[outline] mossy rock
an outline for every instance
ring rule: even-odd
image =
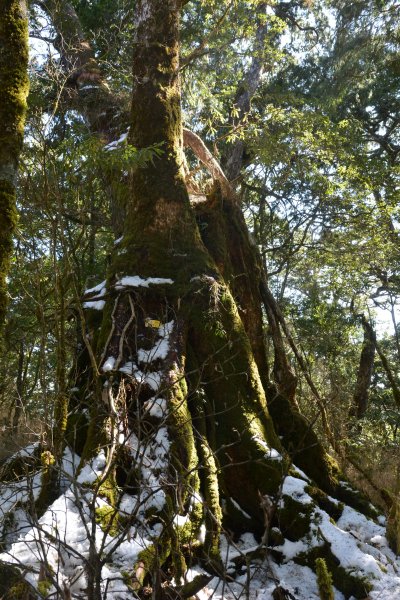
[[[378,510],[373,506],[367,496],[360,491],[354,489],[349,482],[342,478],[341,479],[335,491],[334,496],[339,500],[365,515],[367,517],[376,521],[380,514]]]

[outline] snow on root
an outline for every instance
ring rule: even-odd
[[[221,544],[221,556],[229,574],[235,580],[229,581],[215,577],[198,596],[199,600],[233,600],[237,598],[255,600],[273,600],[273,594],[278,586],[285,590],[288,598],[299,600],[320,600],[315,573],[307,566],[298,563],[300,556],[319,546],[328,543],[333,554],[346,573],[356,576],[372,586],[370,591],[362,596],[374,600],[400,600],[400,561],[388,547],[384,527],[346,505],[336,524],[325,511],[320,509],[305,489],[310,482],[298,477],[287,476],[283,484],[281,498],[277,509],[284,508],[287,500],[298,502],[298,511],[308,511],[311,525],[306,535],[297,541],[284,540],[280,545],[270,546],[263,552],[251,533],[244,534],[236,542],[224,535]],[[334,589],[334,600],[355,600],[355,597]],[[331,497],[333,503],[340,504]]]
[[[106,281],[104,281],[99,284],[89,289],[85,290],[84,296],[89,296],[87,295],[96,294],[83,303],[83,308],[88,309],[103,310],[106,302],[102,299],[105,295],[106,291]]]
[[[169,278],[149,277],[144,279],[139,276],[125,276],[116,282],[115,287],[118,290],[123,289],[127,287],[143,287],[147,288],[151,285],[158,285],[173,284],[173,280]]]

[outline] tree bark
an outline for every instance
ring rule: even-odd
[[[0,0],[0,87],[1,91],[0,110],[0,325],[4,322],[7,304],[7,293],[6,278],[8,273],[12,248],[12,238],[17,223],[16,202],[16,182],[19,157],[22,146],[26,109],[26,102],[29,86],[27,71],[28,63],[28,26],[25,0]]]
[[[363,324],[364,336],[356,384],[353,399],[353,405],[350,412],[350,416],[354,417],[358,420],[363,418],[366,413],[368,405],[369,393],[373,371],[375,351],[375,342],[372,329],[366,325],[365,319],[363,319],[362,324]]]
[[[257,9],[257,15],[259,19],[261,15],[260,23],[257,30],[253,56],[251,64],[243,80],[237,90],[234,104],[235,108],[235,115],[231,117],[230,122],[233,129],[243,126],[251,108],[251,101],[258,86],[265,67],[263,52],[264,41],[269,28],[271,24],[263,22],[263,18],[266,14],[267,4],[261,3]],[[234,181],[239,177],[243,162],[243,157],[245,149],[245,144],[243,140],[239,138],[234,144],[230,146],[222,162],[225,173],[229,181]]]

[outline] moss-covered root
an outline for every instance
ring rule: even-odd
[[[21,150],[26,111],[26,101],[29,85],[27,72],[28,64],[28,26],[25,1],[21,0],[0,0],[0,87],[2,94],[0,105],[0,325],[4,320],[7,302],[6,281],[12,248],[12,236],[17,222],[15,186],[19,155]]]
[[[386,534],[388,541],[389,545],[394,552],[398,555],[400,555],[400,498],[392,495],[392,504],[387,521],[387,529]]]
[[[260,504],[260,495],[277,495],[285,466],[278,454],[269,452],[271,447],[280,450],[281,446],[268,411],[264,392],[249,341],[231,294],[227,288],[208,277],[196,280],[190,317],[191,329],[190,333],[197,364],[201,366],[201,378],[205,393],[209,400],[206,419],[211,433],[212,421],[216,422],[214,448],[221,467],[221,478],[228,497],[233,497],[243,510],[263,523],[264,517]]]
[[[207,567],[220,573],[222,570],[222,565],[219,547],[222,522],[222,512],[220,502],[220,495],[218,469],[216,458],[207,438],[207,434],[205,417],[203,408],[200,403],[192,409],[196,411],[196,429],[198,433],[197,444],[200,462],[200,470],[205,503],[206,508],[205,517],[206,534],[204,544],[204,553]]]
[[[326,563],[323,558],[318,558],[315,562],[315,570],[317,577],[317,582],[319,594],[321,600],[334,600],[334,594],[332,582],[332,574],[328,571]]]
[[[168,485],[165,490],[167,498],[166,518],[168,525],[166,534],[169,538],[171,557],[174,569],[175,579],[179,584],[186,570],[186,564],[183,552],[183,544],[191,542],[198,532],[201,523],[195,517],[197,511],[188,509],[194,506],[194,501],[199,489],[199,479],[197,471],[199,461],[194,438],[192,421],[187,401],[188,392],[185,376],[185,360],[183,327],[179,326],[175,334],[175,346],[180,363],[174,361],[168,373],[166,380],[168,407],[167,425],[169,438],[171,442],[170,467],[170,481],[173,485]],[[189,512],[188,530],[193,539],[185,539],[185,531],[175,524],[175,516]]]
[[[318,439],[310,424],[293,406],[287,398],[278,393],[274,387],[270,386],[268,390],[268,408],[271,415],[277,432],[283,445],[291,457],[295,465],[299,467],[325,491],[334,495],[340,477],[340,471],[336,461],[329,456]]]

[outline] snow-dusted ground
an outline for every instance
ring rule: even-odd
[[[120,510],[121,515],[137,514],[137,523],[128,525],[121,537],[113,537],[105,533],[93,519],[94,509],[107,505],[105,500],[94,494],[91,484],[101,477],[106,467],[106,458],[102,453],[81,471],[78,477],[74,477],[79,458],[67,450],[64,456],[64,492],[35,524],[23,509],[23,503],[37,496],[39,488],[38,476],[12,484],[3,485],[0,491],[0,515],[14,510],[14,523],[9,536],[9,549],[0,555],[1,561],[31,568],[24,576],[35,588],[44,565],[54,584],[48,591],[48,597],[57,598],[57,589],[68,588],[75,599],[85,598],[86,580],[84,566],[89,557],[91,543],[105,559],[102,567],[103,597],[111,600],[126,600],[135,598],[135,593],[128,587],[127,573],[131,573],[141,551],[150,546],[160,533],[162,526],[145,527],[145,510],[152,506],[159,508],[164,501],[158,474],[165,466],[169,447],[166,432],[161,430],[158,436],[144,447],[133,436],[128,446],[142,464],[143,478],[148,484],[139,497],[126,494],[121,497]],[[197,596],[198,600],[243,599],[273,600],[272,594],[278,584],[298,600],[319,600],[316,576],[310,568],[296,564],[295,559],[298,553],[327,540],[340,563],[348,572],[367,577],[374,587],[367,597],[373,600],[400,600],[400,561],[388,548],[383,524],[376,523],[347,506],[336,524],[313,501],[306,491],[307,481],[300,477],[289,475],[284,482],[281,503],[288,496],[306,507],[313,507],[311,535],[297,542],[286,541],[280,546],[274,548],[283,554],[282,564],[277,563],[268,551],[261,553],[257,542],[251,533],[244,534],[235,544],[223,535],[221,542],[221,553],[228,572],[234,580],[229,582],[214,578]],[[188,580],[203,571],[194,565],[188,573]],[[186,522],[185,516],[176,515],[175,523],[178,527]],[[344,600],[344,595],[335,589],[335,600]],[[254,560],[243,558],[253,552],[257,555]],[[153,410],[160,410],[159,403],[154,403]],[[192,502],[202,501],[197,495]]]

